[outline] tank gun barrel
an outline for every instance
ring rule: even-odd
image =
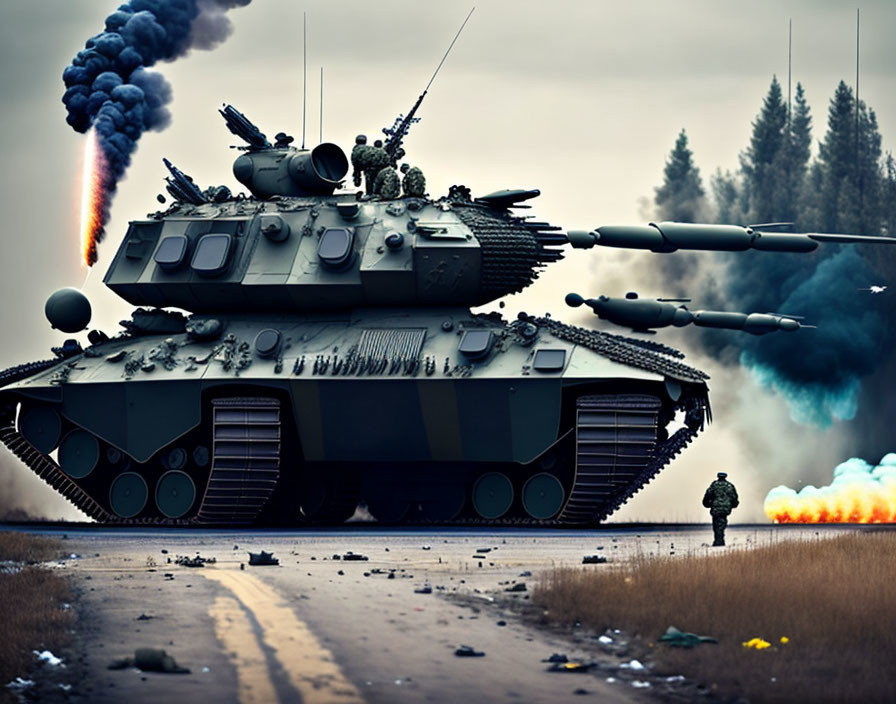
[[[814,251],[822,243],[855,243],[896,244],[896,237],[838,234],[781,232],[785,224],[779,223],[743,227],[739,226],[663,222],[640,226],[603,226],[591,231],[568,231],[567,238],[572,247],[585,249],[597,246],[647,250],[659,253],[671,253],[679,250],[738,251],[754,250],[776,252],[798,252],[802,253]]]
[[[774,313],[749,313],[718,311],[690,310],[684,305],[676,305],[663,299],[641,300],[632,292],[624,298],[613,298],[603,295],[593,299],[586,299],[575,293],[566,295],[566,303],[574,308],[586,304],[600,318],[620,326],[641,332],[652,332],[656,329],[670,326],[683,327],[691,324],[700,327],[736,330],[756,335],[779,331],[793,332],[801,328],[814,327],[801,323],[800,317]]]
[[[188,203],[198,205],[208,202],[206,197],[189,176],[172,164],[167,158],[163,158],[163,162],[172,176],[166,178],[166,189],[172,197],[179,201]]]

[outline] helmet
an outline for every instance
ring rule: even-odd
[[[367,140],[367,139],[366,135],[360,134],[361,135],[357,135],[355,139],[355,143],[359,145],[364,144],[366,144]]]
[[[725,472],[719,472],[718,471],[717,476],[720,479],[724,479],[727,477],[727,473]]]

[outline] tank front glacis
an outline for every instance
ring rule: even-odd
[[[423,174],[406,169],[405,194],[390,192],[399,177],[368,179],[368,193],[333,193],[347,171],[347,158],[333,144],[297,151],[278,135],[278,145],[260,144],[238,158],[233,171],[254,195],[233,197],[224,186],[202,191],[167,160],[172,207],[131,224],[104,279],[110,290],[139,307],[114,338],[93,329],[86,350],[72,340],[56,351],[58,360],[10,369],[0,375],[0,439],[27,465],[91,517],[102,522],[198,524],[341,522],[361,507],[382,522],[459,522],[549,525],[597,523],[615,510],[688,444],[709,416],[705,374],[681,363],[682,354],[661,344],[569,326],[551,318],[522,315],[513,321],[468,310],[530,285],[543,265],[559,260],[567,237],[546,223],[516,215],[512,208],[538,191],[501,191],[476,199],[461,185],[437,201],[422,194]],[[48,305],[47,315],[56,328],[78,332],[89,322],[90,306],[78,291],[63,290]],[[684,423],[672,434],[666,429],[676,416]]]

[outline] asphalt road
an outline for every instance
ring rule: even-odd
[[[555,566],[581,566],[583,555],[598,554],[617,564],[639,554],[680,555],[712,551],[710,527],[639,527],[631,529],[603,528],[597,531],[441,530],[235,531],[199,531],[62,527],[32,530],[64,535],[72,556],[58,566],[73,576],[81,594],[77,607],[80,620],[71,673],[81,673],[67,697],[94,702],[346,702],[482,702],[649,701],[673,685],[647,671],[621,667],[633,658],[618,635],[609,632],[612,643],[602,645],[593,637],[573,637],[533,627],[519,617],[514,602],[524,604],[541,576]],[[110,661],[131,655],[137,647],[163,648],[192,673],[177,675],[106,669]],[[729,546],[748,547],[780,540],[816,538],[818,527],[730,527]],[[543,660],[556,652],[601,664],[590,674],[549,673]],[[275,567],[249,567],[247,551],[272,550],[281,563]],[[167,560],[198,554],[216,563],[193,569]],[[463,644],[485,653],[484,657],[456,657],[454,651]],[[346,551],[364,555],[368,560],[345,561]],[[527,585],[525,592],[506,592],[520,582]],[[428,585],[433,593],[416,593]],[[608,569],[605,564],[583,569]]]

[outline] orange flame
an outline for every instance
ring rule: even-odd
[[[97,261],[97,245],[103,234],[105,209],[107,196],[105,184],[107,164],[102,148],[98,142],[95,129],[88,132],[85,148],[82,179],[81,214],[81,250],[84,263],[89,267]]]
[[[896,523],[896,454],[892,453],[884,457],[876,468],[859,458],[853,458],[835,468],[832,484],[822,487],[807,486],[798,492],[782,485],[770,491],[764,502],[765,513],[774,523]]]

